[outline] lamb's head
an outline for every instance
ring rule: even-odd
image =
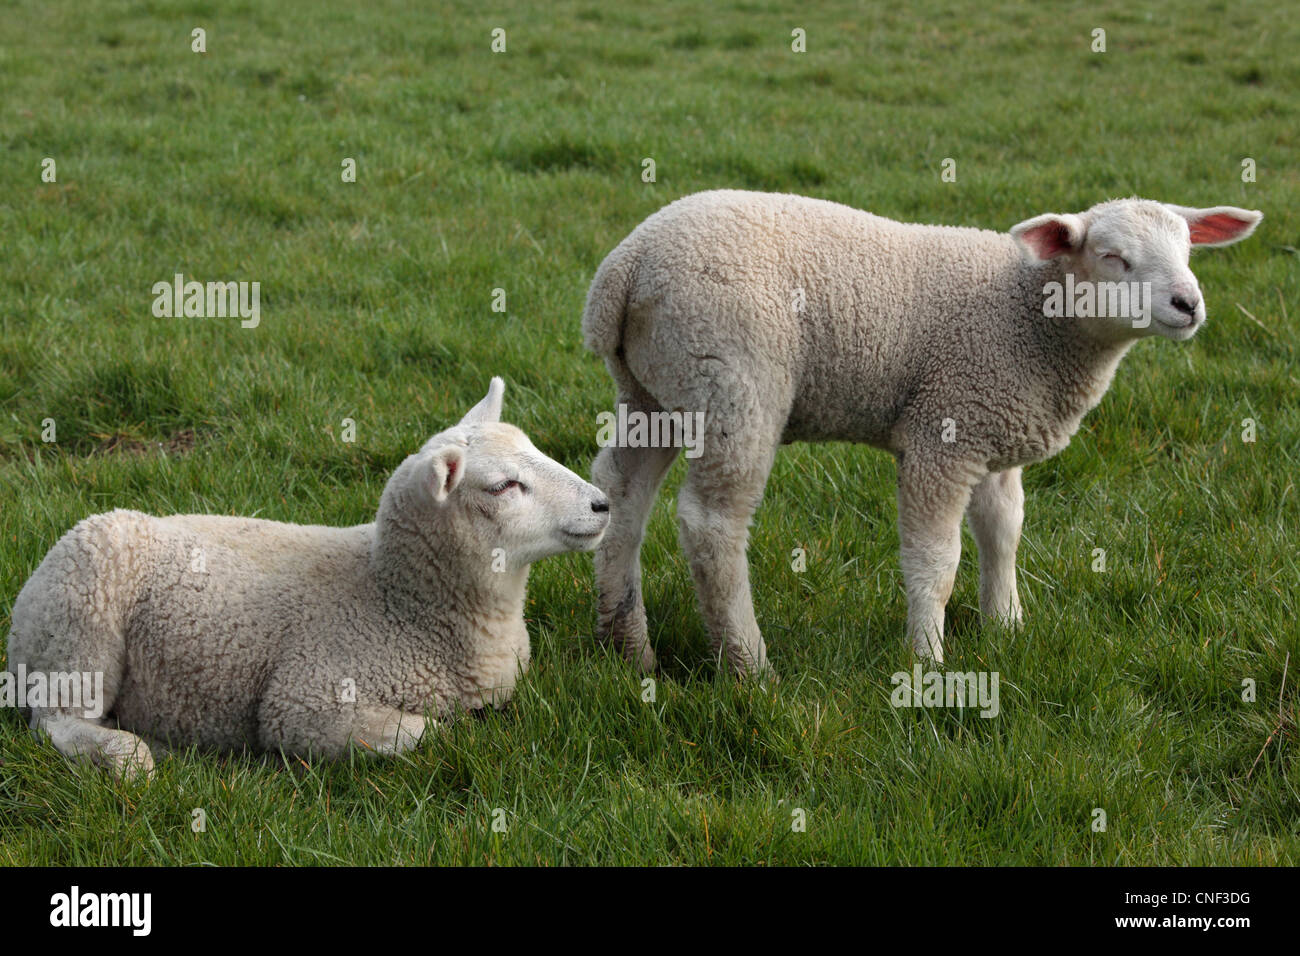
[[[457,425],[431,438],[418,452],[408,457],[392,475],[380,503],[379,521],[392,520],[469,559],[483,561],[485,570],[519,570],[542,558],[564,552],[595,550],[609,522],[609,504],[603,492],[536,449],[520,428],[500,422],[504,385],[501,378],[493,377],[486,397],[473,407]]]
[[[1189,339],[1205,321],[1206,312],[1198,281],[1188,266],[1191,245],[1220,246],[1233,244],[1250,235],[1263,216],[1260,212],[1225,206],[1197,209],[1132,198],[1101,203],[1080,214],[1044,214],[1019,223],[1010,232],[1033,260],[1061,259],[1061,269],[1070,279],[1065,298],[1072,288],[1075,301],[1066,301],[1066,316],[1078,316],[1099,334],[1112,340],[1157,335],[1176,340]]]

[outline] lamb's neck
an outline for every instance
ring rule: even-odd
[[[1009,293],[1017,305],[1018,328],[1028,330],[1035,352],[1042,357],[1042,371],[1057,381],[1062,417],[1077,419],[1097,404],[1108,388],[1118,364],[1136,338],[1107,320],[1045,315],[1044,304],[1048,282],[1066,283],[1066,267],[1059,258],[1042,264],[1021,260],[1008,274]]]
[[[442,634],[484,626],[484,622],[509,622],[522,620],[528,573],[527,567],[493,571],[490,555],[483,556],[472,552],[452,536],[439,533],[439,529],[415,527],[383,515],[376,523],[370,558],[371,572],[389,615],[420,630],[435,630]]]

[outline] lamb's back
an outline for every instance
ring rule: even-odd
[[[1010,235],[972,228],[902,223],[833,202],[794,195],[722,190],[688,196],[651,215],[633,234],[639,262],[629,295],[624,347],[630,368],[640,376],[668,381],[670,375],[655,365],[657,355],[710,356],[763,391],[777,384],[789,389],[786,440],[840,438],[886,445],[903,403],[933,376],[958,374],[963,367],[986,369],[989,356],[1006,352],[1022,302],[1007,302],[1008,287],[1021,295],[1022,258]]]

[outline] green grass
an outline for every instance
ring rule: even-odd
[[[864,447],[798,445],[781,453],[753,530],[750,554],[757,612],[782,682],[771,688],[736,683],[713,670],[672,518],[680,461],[653,515],[644,560],[652,635],[665,666],[653,704],[620,661],[595,643],[590,558],[555,558],[535,568],[527,611],[535,662],[508,711],[459,722],[401,759],[318,764],[185,754],[164,762],[148,789],[125,787],[32,741],[15,712],[0,712],[0,864],[761,863],[1293,864],[1300,861],[1300,781],[1295,716],[1300,682],[1297,357],[1300,224],[1300,21],[1284,3],[1108,3],[1066,10],[1008,3],[825,5],[800,13],[759,1],[708,6],[579,2],[422,10],[396,3],[44,2],[0,8],[0,144],[3,150],[0,279],[0,633],[19,588],[60,534],[85,515],[121,506],[156,512],[200,511],[339,525],[369,520],[389,469],[505,376],[507,414],[546,452],[586,475],[613,386],[578,334],[584,289],[601,258],[648,213],[690,191],[728,186],[805,192],[903,219],[1005,228],[1022,219],[1132,193],[1187,205],[1235,204],[1265,210],[1263,227],[1244,245],[1195,256],[1211,319],[1192,343],[1141,342],[1126,360],[1109,395],[1063,454],[1026,472],[1028,514],[1019,565],[1028,626],[1010,635],[980,624],[971,539],[950,607],[950,666],[1001,673],[1000,716],[893,709],[889,675],[908,669],[890,458]],[[247,331],[235,320],[154,318],[150,286],[174,275],[261,282],[262,325]],[[507,28],[507,53],[489,52],[491,28]],[[189,51],[193,27],[207,28],[207,55]],[[358,182],[340,182],[342,158],[358,160]],[[807,30],[808,53],[790,52],[792,28]],[[1107,29],[1107,53],[1089,52],[1093,28]],[[57,183],[39,181],[45,156],[57,159]],[[808,549],[807,572],[790,571],[793,548]],[[357,422],[356,443],[338,441],[345,416]],[[945,157],[957,160],[957,183],[939,181]],[[1242,158],[1257,161],[1257,183],[1241,182]],[[1092,573],[1092,549],[1106,549],[1108,572]],[[1258,421],[1257,442],[1239,440],[1245,417]],[[640,181],[644,157],[656,160],[657,183]],[[507,314],[490,310],[496,287],[507,290]],[[55,419],[58,443],[40,441],[44,419]],[[1256,681],[1258,701],[1242,702],[1242,680]],[[206,811],[206,832],[191,831],[192,809]]]

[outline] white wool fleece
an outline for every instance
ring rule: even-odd
[[[986,615],[1009,624],[1021,619],[1014,564],[1024,507],[1019,467],[1060,452],[1106,390],[1125,351],[1140,336],[1188,339],[1205,320],[1205,307],[1187,259],[1191,245],[1225,245],[1250,235],[1261,215],[1232,207],[1192,209],[1137,199],[1110,201],[1078,214],[1046,214],[1003,232],[896,222],[839,204],[792,195],[715,190],[682,198],[644,220],[600,265],[589,291],[583,322],[585,345],[604,359],[628,410],[704,413],[703,455],[692,461],[677,502],[680,532],[715,653],[744,673],[766,668],[766,649],[753,614],[745,552],[749,520],[761,499],[776,450],[783,441],[861,441],[889,450],[897,457],[901,559],[908,601],[908,634],[917,653],[940,660],[944,611],[959,558],[961,517],[967,513],[981,554],[981,605]],[[596,556],[602,630],[645,670],[653,667],[640,586],[639,551],[651,503],[677,449],[607,447],[593,464],[593,481],[611,496],[611,528]],[[1148,316],[1046,315],[1050,285],[1133,282],[1149,296]]]
[[[604,494],[535,449],[519,429],[499,422],[503,384],[495,378],[488,396],[455,427],[436,436],[397,468],[384,489],[375,523],[347,528],[293,525],[247,518],[198,515],[159,517],[121,510],[86,518],[55,545],[16,598],[8,647],[9,670],[103,673],[105,719],[65,706],[31,707],[32,726],[46,730],[57,749],[128,773],[151,771],[153,758],[141,738],[221,750],[245,748],[336,757],[353,744],[385,754],[410,748],[424,732],[426,714],[438,717],[507,701],[531,654],[522,612],[529,564],[547,555],[594,548],[608,523]]]

